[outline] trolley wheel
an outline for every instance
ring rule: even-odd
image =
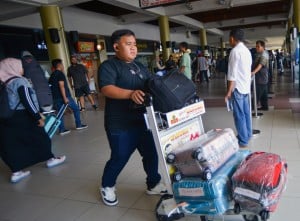
[[[168,218],[168,216],[164,215],[158,215],[156,216],[157,220],[158,221],[169,221]]]
[[[173,180],[178,182],[179,181],[182,179],[182,176],[180,172],[175,172],[173,176]]]
[[[203,161],[203,157],[201,149],[197,149],[193,154],[193,156],[192,157],[200,162]]]
[[[171,153],[167,154],[167,159],[166,160],[168,164],[172,164],[176,161],[175,160],[176,157],[174,153]]]
[[[247,221],[259,221],[259,219],[257,215],[243,215],[244,220]]]
[[[211,169],[205,169],[203,173],[202,178],[205,180],[210,180],[212,178],[212,174],[210,170]]]
[[[241,208],[239,204],[237,203],[235,203],[234,206],[234,213],[236,214],[240,214],[241,210]]]
[[[265,220],[269,219],[270,215],[268,211],[264,210],[263,211],[262,210],[260,214],[262,221],[267,221]]]
[[[159,207],[163,200],[165,200],[173,198],[173,195],[167,194],[163,194],[165,195],[162,195],[159,201],[156,206],[156,209],[155,207],[157,221],[170,221],[170,218],[166,215],[162,215],[157,213],[157,211]]]
[[[184,213],[175,213],[177,214],[173,214],[172,218],[175,220],[178,220],[184,217],[185,216]]]
[[[201,221],[209,221],[207,217],[208,216],[201,215],[200,218]]]

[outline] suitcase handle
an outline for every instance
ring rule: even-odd
[[[59,110],[56,117],[57,119],[61,119],[65,111],[68,106],[68,104],[63,104],[61,108]]]

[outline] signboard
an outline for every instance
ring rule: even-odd
[[[205,113],[205,110],[204,101],[202,100],[198,102],[181,109],[172,111],[165,114],[166,119],[168,126],[168,127],[172,127],[191,119],[197,116],[201,115]]]
[[[144,9],[149,8],[157,7],[165,5],[176,4],[181,3],[184,1],[182,0],[139,0],[140,6],[140,8]]]
[[[90,52],[94,52],[95,50],[94,42],[87,42],[79,41],[77,44],[77,46],[78,52],[85,53]]]

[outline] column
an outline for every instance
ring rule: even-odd
[[[200,29],[199,34],[200,32],[200,41],[202,50],[204,53],[205,48],[206,50],[207,42],[207,38],[206,31],[203,27],[203,29]]]
[[[224,43],[222,36],[220,39],[221,53],[221,57],[224,58],[225,58],[225,46],[226,48],[225,41]]]
[[[298,32],[299,33],[300,29],[300,0],[293,0],[293,10],[294,26],[297,28]],[[295,79],[299,80],[298,81],[299,83],[300,79],[300,71],[299,64],[295,66]],[[298,35],[297,33],[297,38],[295,39],[297,42],[295,50],[298,50],[298,54],[300,53],[299,42],[299,34]],[[300,83],[299,85],[299,91],[300,89]]]
[[[293,9],[294,23],[295,27],[297,27],[299,33],[300,27],[300,0],[293,0]]]
[[[43,29],[45,34],[45,38],[47,46],[50,61],[53,59],[59,58],[62,59],[65,70],[66,71],[70,64],[70,61],[69,52],[66,40],[63,24],[61,13],[59,7],[55,5],[49,5],[45,6],[41,6],[39,10],[42,22]]]
[[[160,35],[162,46],[162,52],[164,61],[166,61],[171,53],[171,45],[170,36],[169,21],[167,16],[161,16],[160,15],[159,20]]]

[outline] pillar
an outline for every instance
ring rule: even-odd
[[[220,39],[221,53],[221,57],[224,58],[225,58],[225,46],[226,48],[225,41],[224,43],[222,36]]]
[[[300,0],[293,0],[293,10],[294,22],[295,28],[296,26],[299,32],[300,29]]]
[[[290,36],[291,38],[290,31],[291,29],[293,24],[292,19],[293,18],[289,18],[288,20],[287,29],[286,38],[287,50],[290,55],[291,53],[291,45],[290,40],[291,42]]]
[[[169,21],[167,16],[160,16],[159,19],[160,37],[162,45],[162,52],[164,61],[166,61],[171,53],[171,45],[170,36]]]
[[[300,0],[293,0],[293,11],[294,27],[296,27],[299,33],[300,30]],[[300,81],[300,72],[299,63],[295,68],[295,78],[299,80],[297,81]],[[297,45],[295,49],[296,50],[298,50],[298,55],[300,52],[299,43],[300,45],[299,38],[299,34],[298,35],[297,37],[298,38],[294,39],[298,41],[296,45]],[[300,83],[299,85],[299,91],[300,89]]]
[[[61,13],[59,7],[55,5],[49,5],[45,6],[41,6],[39,10],[41,18],[47,46],[50,61],[57,58],[62,59],[65,69],[65,73],[70,64],[70,61],[69,52],[66,40]]]
[[[206,31],[203,27],[203,29],[200,29],[200,41],[202,50],[204,53],[205,48],[206,50],[207,42],[207,38]]]

